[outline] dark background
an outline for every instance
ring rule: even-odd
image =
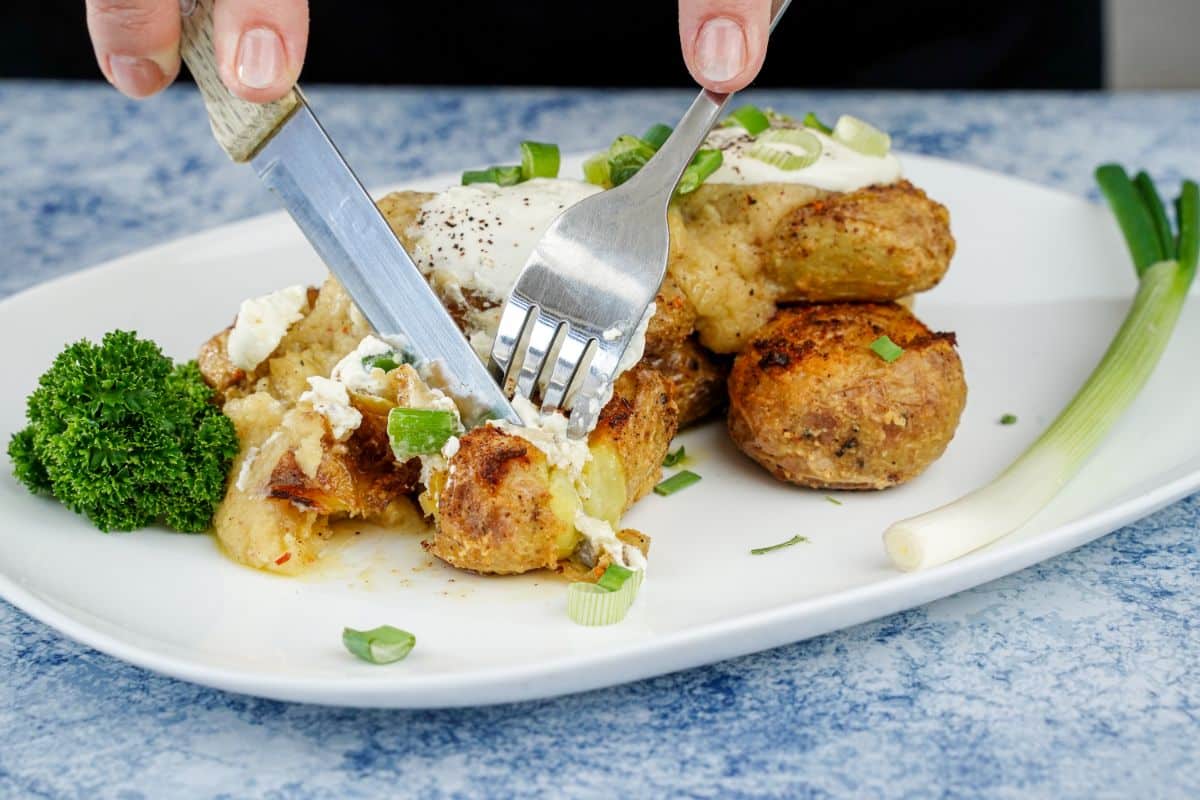
[[[617,3],[588,0],[510,0],[506,2],[344,2],[311,0],[311,39],[303,79],[308,82],[445,85],[690,86],[679,52],[675,0]],[[1074,89],[1100,88],[1102,72],[1101,0],[1010,0],[1003,2],[932,0],[856,0],[796,0],[776,33],[757,87],[849,88]],[[100,78],[86,34],[83,0],[8,0],[0,14],[0,77]]]

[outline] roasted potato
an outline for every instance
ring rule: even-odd
[[[696,312],[700,342],[717,353],[735,353],[771,318],[780,302],[888,301],[935,286],[944,275],[954,251],[947,210],[906,181],[845,193],[831,193],[796,184],[761,184],[757,185],[705,184],[674,202],[670,216],[672,247],[668,270]]]
[[[954,434],[966,399],[966,387],[953,333],[933,333],[902,306],[890,304],[827,304],[782,309],[768,325],[756,333],[746,349],[735,359],[729,381],[728,431],[740,449],[780,479],[805,487],[833,489],[882,489],[911,480],[942,454]],[[884,334],[904,350],[900,358],[889,364],[870,348]]]
[[[725,404],[726,396],[726,380],[729,369],[728,357],[716,356],[699,345],[693,337],[662,353],[647,354],[643,363],[659,372],[672,387],[673,396],[679,412],[679,424],[681,428],[706,419]]]
[[[667,382],[653,369],[637,368],[622,375],[588,442],[591,457],[578,479],[549,463],[545,454],[526,439],[490,426],[478,427],[461,437],[459,448],[444,469],[434,471],[421,504],[435,519],[435,535],[425,544],[428,551],[454,566],[483,573],[509,574],[554,567],[573,553],[581,540],[574,523],[578,510],[608,522],[616,529],[622,513],[651,490],[661,475],[661,463],[677,426],[677,413]]]

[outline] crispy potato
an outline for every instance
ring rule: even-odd
[[[659,308],[647,331],[647,354],[660,356],[682,343],[695,328],[703,345],[716,353],[734,353],[771,318],[780,302],[889,301],[934,287],[944,275],[954,251],[947,210],[906,181],[844,193],[833,193],[798,184],[706,184],[673,202],[669,216],[671,243],[667,278],[657,298]],[[433,283],[435,288],[464,330],[495,329],[497,310],[496,302]],[[413,246],[410,232],[422,204],[432,197],[429,193],[397,192],[384,197],[378,205],[405,246]]]
[[[651,490],[661,475],[661,463],[676,428],[677,413],[667,383],[654,370],[638,368],[623,375],[588,442],[591,455],[580,480],[549,464],[544,453],[525,439],[486,425],[466,433],[445,469],[435,471],[421,503],[435,518],[435,536],[424,544],[429,552],[455,566],[483,573],[509,574],[554,567],[573,553],[580,540],[573,521],[580,509],[617,527],[620,516],[631,504]]]
[[[772,317],[779,303],[799,301],[865,300],[888,301],[935,286],[944,275],[954,251],[947,210],[906,181],[839,194],[795,184],[726,185],[706,184],[675,202],[670,215],[672,247],[668,270],[696,311],[701,344],[718,353],[735,353]]]
[[[671,385],[674,399],[679,411],[679,424],[681,428],[706,419],[726,403],[726,379],[729,371],[728,358],[716,356],[699,345],[694,337],[661,354],[648,354],[643,363],[659,372]]]
[[[965,403],[966,387],[953,333],[933,333],[901,306],[894,304],[832,304],[782,309],[735,360],[729,380],[729,432],[741,450],[782,480],[806,487],[837,489],[882,489],[911,480],[942,454],[954,434]],[[869,345],[885,334],[905,351],[894,363],[886,363]]]

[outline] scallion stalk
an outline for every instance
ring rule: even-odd
[[[895,566],[907,571],[938,565],[986,545],[1018,528],[1049,503],[1076,473],[1143,388],[1167,346],[1195,276],[1200,245],[1200,191],[1194,181],[1185,181],[1177,203],[1179,236],[1164,232],[1154,207],[1157,194],[1148,178],[1135,184],[1120,166],[1104,165],[1095,175],[1126,239],[1140,282],[1131,308],[1101,360],[1074,398],[1038,439],[992,483],[934,511],[893,524],[884,534],[885,547]]]

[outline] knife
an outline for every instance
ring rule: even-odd
[[[470,428],[489,419],[505,419],[520,425],[522,421],[409,256],[296,87],[280,100],[265,104],[248,103],[232,95],[220,80],[215,59],[212,16],[213,0],[182,0],[183,23],[181,54],[203,96],[215,138],[235,162],[251,164],[265,185],[273,192],[382,339],[404,346],[427,381],[445,391],[457,402],[465,424]]]

